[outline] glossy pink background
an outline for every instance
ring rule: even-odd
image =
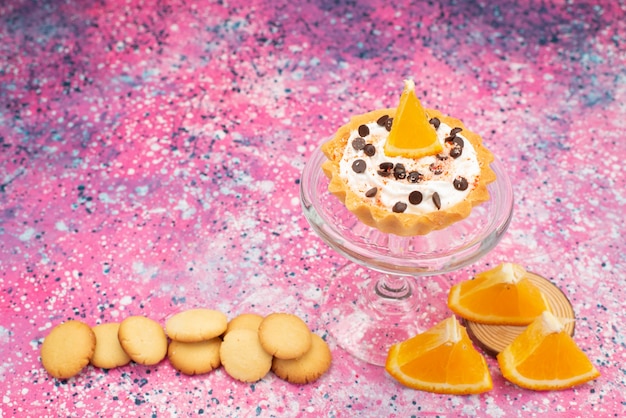
[[[0,4],[0,387],[2,416],[376,416],[526,416],[530,414],[620,416],[626,412],[625,336],[624,173],[626,110],[626,7],[623,0],[598,2],[524,1],[513,7],[500,2],[415,2],[411,5],[378,1],[230,1],[226,2],[50,1],[39,4],[24,0]],[[403,78],[414,77],[423,104],[462,119],[506,165],[515,187],[515,216],[504,240],[480,262],[457,272],[429,280],[432,297],[427,325],[449,316],[444,298],[450,285],[503,261],[515,261],[555,282],[571,299],[577,318],[575,339],[603,374],[598,380],[567,391],[541,393],[524,390],[504,381],[493,358],[489,360],[495,388],[487,394],[461,397],[430,394],[401,387],[381,369],[352,358],[328,334],[323,318],[324,288],[346,261],[316,237],[303,217],[298,197],[299,175],[310,152],[353,114],[396,105]],[[89,367],[68,382],[52,379],[39,364],[39,347],[52,326],[71,318],[94,325],[140,314],[162,321],[173,312],[199,306],[221,309],[231,318],[242,311],[296,313],[331,344],[334,360],[331,370],[313,385],[293,386],[270,375],[255,385],[231,380],[222,369],[206,376],[187,377],[177,374],[167,361],[153,367],[131,365],[107,372]]]

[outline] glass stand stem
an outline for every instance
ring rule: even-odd
[[[377,295],[385,299],[402,300],[410,297],[413,293],[413,287],[408,279],[403,276],[382,275],[374,284],[374,290]]]
[[[403,315],[416,310],[420,301],[420,295],[415,292],[414,278],[403,276],[390,275],[381,273],[377,276],[373,277],[369,283],[367,288],[363,289],[363,297],[370,308],[375,312],[379,312],[382,316],[395,315]]]
[[[366,270],[354,264],[349,264],[338,272],[330,283],[325,304],[329,330],[340,346],[351,354],[371,364],[384,366],[388,351],[392,344],[405,340],[420,331],[419,307],[426,297],[415,287],[415,277],[385,274]]]

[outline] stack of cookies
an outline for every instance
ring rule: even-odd
[[[313,382],[327,371],[331,363],[331,352],[326,342],[319,336],[311,332],[305,322],[296,315],[285,313],[273,313],[264,318],[254,314],[244,314],[232,320],[224,337],[220,351],[221,360],[225,370],[232,377],[241,381],[250,382],[259,380],[271,370],[280,378],[293,383],[300,384]]]
[[[175,314],[166,321],[165,331],[171,340],[167,352],[169,361],[176,370],[188,375],[202,374],[207,373],[220,366],[220,348],[222,341],[220,337],[226,329],[228,321],[226,315],[219,311],[208,309],[192,309]]]
[[[124,366],[131,361],[148,366],[158,364],[167,356],[172,366],[181,373],[188,375],[206,374],[222,365],[229,376],[244,382],[254,382],[260,380],[271,370],[278,377],[292,383],[301,384],[315,381],[329,369],[331,362],[331,352],[326,342],[316,334],[312,333],[304,321],[295,315],[287,313],[273,313],[265,317],[252,313],[244,313],[228,321],[225,314],[216,310],[199,308],[180,312],[168,318],[164,328],[157,322],[144,316],[131,316],[118,323],[109,323],[98,325],[92,328],[83,322],[72,320],[56,326],[44,340],[41,349],[41,361],[48,373],[57,379],[67,379],[77,374],[89,363],[96,367],[108,369]]]

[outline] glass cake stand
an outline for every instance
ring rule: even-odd
[[[340,346],[354,356],[371,364],[384,365],[389,347],[424,330],[420,325],[419,310],[427,302],[429,296],[422,287],[416,286],[417,278],[439,275],[457,270],[475,262],[496,246],[509,226],[513,211],[513,193],[510,180],[502,164],[496,158],[491,164],[497,180],[488,185],[490,200],[473,208],[469,217],[446,228],[423,236],[405,237],[385,233],[361,223],[328,189],[329,180],[320,167],[326,159],[319,146],[313,153],[303,169],[300,186],[300,197],[304,214],[314,231],[333,249],[350,261],[336,271],[329,283],[323,313],[327,315],[329,331]]]

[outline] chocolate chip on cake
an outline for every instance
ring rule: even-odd
[[[387,121],[389,118],[389,116],[387,115],[383,115],[377,120],[377,124],[380,126],[385,126]]]
[[[352,147],[356,150],[358,151],[363,149],[365,147],[366,143],[365,139],[361,137],[356,137],[352,142]]]
[[[369,198],[376,196],[377,192],[378,189],[375,187],[372,188],[366,191],[365,196]]]
[[[461,156],[463,151],[463,148],[455,145],[450,151],[450,156],[455,159]]]
[[[439,128],[440,124],[441,123],[439,119],[435,117],[434,117],[429,120],[429,122],[432,126],[433,125],[436,130]]]
[[[384,162],[380,164],[379,163],[379,167],[378,174],[383,177],[388,177],[391,173],[392,170],[394,166],[394,164],[390,162]]]
[[[441,209],[441,202],[439,194],[436,192],[433,193],[432,199],[434,204],[438,210]]]
[[[450,136],[454,137],[455,136],[462,131],[462,128],[458,127],[456,127],[452,129],[450,133]]]
[[[423,198],[423,196],[421,192],[419,191],[414,191],[409,194],[409,202],[414,205],[417,205],[421,203]]]
[[[468,187],[468,181],[464,177],[458,176],[453,182],[454,188],[457,190],[462,191],[466,190]]]
[[[401,180],[406,178],[406,170],[404,165],[400,163],[397,163],[394,168],[394,175],[395,179]]]
[[[408,181],[412,183],[416,183],[423,179],[423,175],[417,171],[412,171],[410,172],[409,172],[407,177]]]
[[[450,151],[450,156],[455,159],[461,156],[463,151],[464,146],[464,142],[462,138],[458,137],[454,137],[452,141],[453,145],[453,147]]]
[[[368,134],[369,136],[370,131],[367,125],[360,125],[358,128],[358,132],[361,137],[366,137]]]
[[[393,207],[392,210],[394,213],[402,213],[406,210],[407,206],[407,204],[403,202],[396,202]]]
[[[387,131],[391,131],[392,126],[393,122],[393,118],[389,117],[391,118],[388,118],[385,124],[385,127]]]
[[[376,153],[376,149],[374,145],[370,144],[366,144],[363,149],[364,153],[368,156],[374,156]]]
[[[358,159],[353,162],[352,167],[353,171],[357,173],[363,173],[366,169],[366,165],[365,161],[361,159]]]

